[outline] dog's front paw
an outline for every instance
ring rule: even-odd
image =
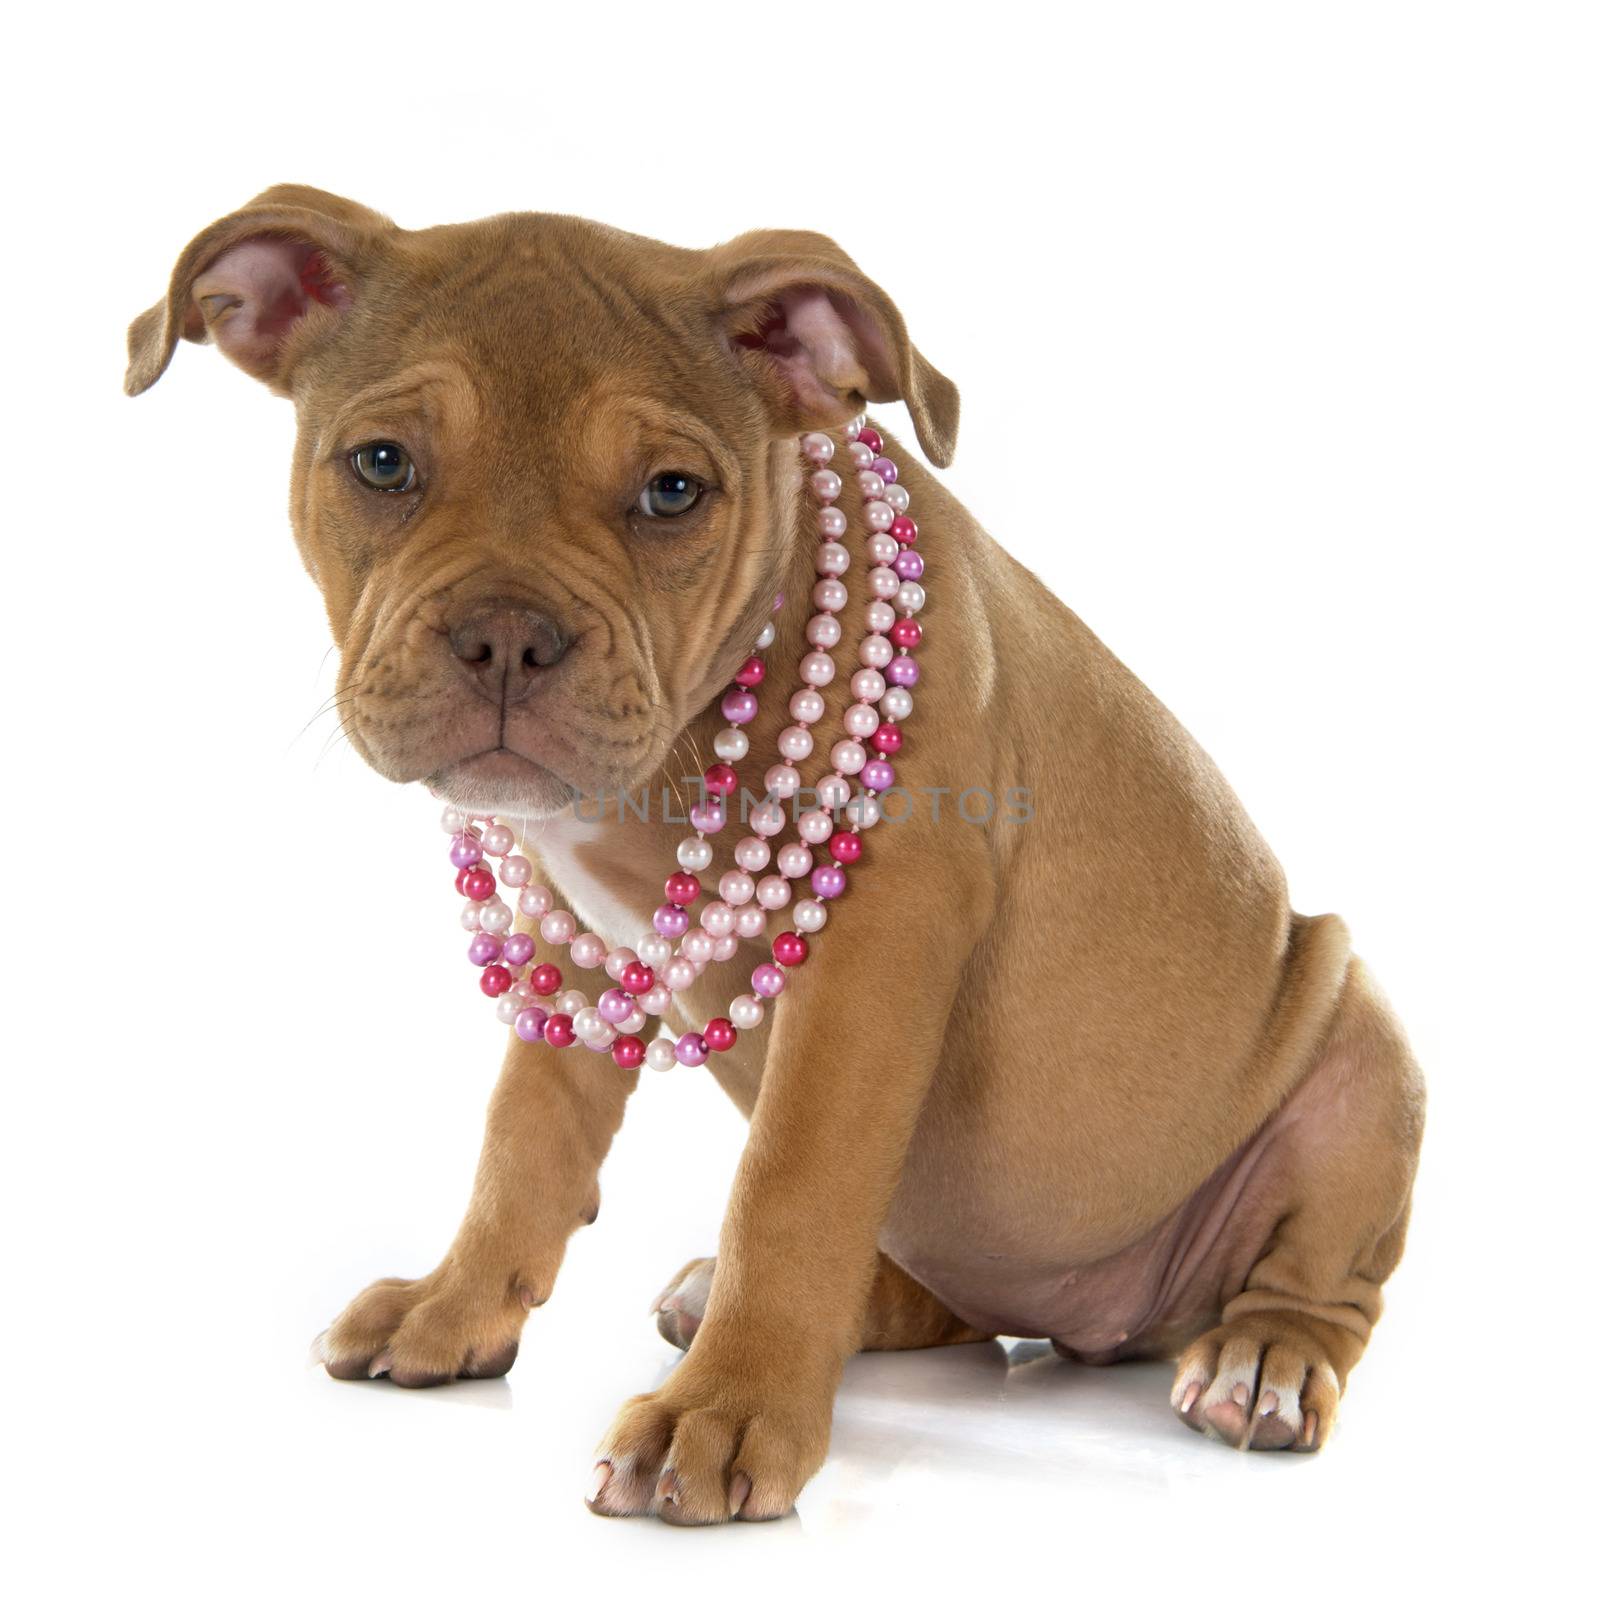
[[[332,1377],[344,1379],[387,1377],[401,1387],[429,1387],[462,1378],[503,1377],[515,1361],[522,1324],[534,1299],[530,1291],[515,1291],[504,1285],[467,1284],[445,1268],[418,1280],[381,1279],[364,1290],[317,1340],[313,1351]]]
[[[657,1392],[635,1398],[624,1405],[601,1446],[587,1502],[596,1513],[614,1517],[654,1511],[663,1521],[686,1525],[768,1520],[783,1516],[826,1455],[832,1396],[805,1397],[784,1391],[775,1380],[767,1393],[723,1387],[712,1376],[689,1378],[687,1363]]]
[[[1188,1426],[1237,1448],[1310,1451],[1320,1448],[1332,1428],[1340,1396],[1339,1381],[1312,1319],[1292,1313],[1262,1312],[1220,1326],[1194,1342],[1179,1359],[1172,1397],[1173,1408]]]

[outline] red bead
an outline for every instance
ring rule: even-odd
[[[717,763],[706,769],[703,778],[704,786],[709,794],[724,795],[732,793],[737,786],[737,775],[732,767],[723,763]]]
[[[742,665],[734,675],[734,682],[746,688],[753,688],[760,685],[764,680],[766,670],[764,662],[757,656],[751,655]]]
[[[875,456],[882,454],[883,442],[881,435],[877,430],[869,426],[862,426],[858,436],[858,441],[866,445],[873,451]]]
[[[710,1049],[719,1052],[729,1050],[738,1038],[737,1030],[726,1017],[717,1017],[708,1022],[701,1033]]]
[[[888,531],[901,545],[908,546],[914,544],[918,535],[918,527],[914,519],[906,515],[902,514],[896,516],[891,523]]]
[[[480,987],[485,994],[493,998],[498,997],[511,987],[512,975],[504,965],[495,964],[485,968],[480,977]]]
[[[528,980],[535,992],[543,997],[556,993],[562,987],[562,975],[558,967],[549,963],[544,963],[535,967],[529,975]]]
[[[611,1048],[611,1054],[616,1065],[620,1068],[631,1070],[639,1068],[643,1062],[645,1049],[643,1042],[636,1037],[624,1035],[616,1039]]]
[[[701,885],[696,877],[686,872],[678,871],[669,876],[664,887],[665,896],[672,904],[682,907],[690,904],[701,894]]]
[[[835,860],[844,865],[854,864],[860,859],[863,847],[860,835],[852,832],[835,832],[828,841],[828,850]]]
[[[903,735],[899,725],[884,723],[877,728],[871,737],[871,743],[876,750],[885,755],[892,755],[899,752],[903,743]]]
[[[619,986],[628,994],[637,996],[648,992],[653,986],[656,978],[652,968],[637,960],[626,966],[619,980]]]
[[[550,1016],[545,1025],[543,1036],[544,1041],[556,1048],[564,1048],[572,1044],[575,1034],[572,1018],[558,1011]]]
[[[897,620],[889,631],[889,637],[896,646],[905,649],[914,650],[922,643],[923,635],[921,625],[913,618],[902,618]]]
[[[458,875],[457,884],[458,891],[471,900],[479,902],[488,900],[495,893],[495,879],[491,871],[482,867],[474,867],[465,870]]]
[[[772,952],[775,961],[786,967],[798,966],[805,961],[809,952],[807,943],[803,936],[790,930],[778,935],[773,943]]]

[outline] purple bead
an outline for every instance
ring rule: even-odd
[[[727,816],[725,808],[719,804],[708,801],[702,801],[691,807],[689,813],[689,820],[692,827],[705,834],[713,834],[719,832],[726,824]]]
[[[765,998],[774,998],[782,992],[787,981],[783,970],[774,963],[768,962],[757,966],[751,976],[751,985],[755,993]]]
[[[893,686],[909,688],[916,685],[920,677],[920,669],[916,660],[908,655],[900,655],[891,660],[884,670],[884,675],[889,684]]]
[[[898,471],[894,462],[885,456],[879,455],[872,462],[871,470],[879,474],[886,485],[895,483],[898,476]]]
[[[725,694],[721,703],[722,716],[730,723],[736,725],[748,723],[757,715],[758,703],[754,694],[741,689],[733,689]]]
[[[497,960],[501,954],[503,946],[500,938],[492,934],[481,932],[474,936],[469,945],[468,954],[469,961],[478,966],[488,966]]]
[[[902,550],[892,563],[894,572],[904,581],[917,581],[923,576],[925,565],[923,557],[913,549],[907,548]]]
[[[501,957],[505,965],[511,968],[524,966],[533,956],[535,947],[533,939],[527,933],[514,933],[504,940]]]
[[[690,1032],[681,1036],[675,1043],[674,1052],[677,1061],[685,1066],[696,1067],[704,1063],[709,1053],[709,1048],[703,1036],[697,1032]]]
[[[484,856],[480,841],[473,835],[466,833],[460,833],[453,836],[450,845],[449,853],[452,864],[461,869],[469,868],[479,863]]]
[[[615,1025],[626,1021],[633,1014],[635,1007],[634,998],[619,988],[614,987],[605,991],[598,1000],[598,1008],[602,1017],[609,1023]]]
[[[665,902],[653,912],[652,923],[657,934],[664,939],[678,939],[687,931],[689,924],[689,916],[686,910],[669,902]]]
[[[526,1042],[536,1042],[542,1039],[544,1028],[550,1013],[543,1007],[535,1005],[523,1009],[517,1015],[514,1022],[514,1028],[519,1038]]]
[[[861,774],[861,781],[865,787],[881,793],[893,787],[895,775],[892,765],[886,761],[872,760],[866,763]]]
[[[846,885],[846,876],[843,870],[835,865],[822,865],[813,869],[809,881],[813,894],[820,899],[828,899],[835,898],[842,894]]]

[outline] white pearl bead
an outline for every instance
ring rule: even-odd
[[[541,918],[551,910],[554,902],[552,893],[547,887],[540,885],[533,885],[523,889],[519,897],[518,908],[523,916],[531,918]]]
[[[644,1064],[652,1070],[660,1072],[670,1071],[677,1064],[673,1042],[658,1036],[645,1047]]]
[[[835,666],[830,656],[819,651],[812,651],[802,658],[799,667],[801,679],[815,687],[823,687],[832,682],[835,672]]]
[[[771,856],[771,849],[765,840],[757,836],[749,835],[739,841],[735,848],[734,856],[737,866],[748,873],[758,872],[766,866]]]
[[[812,724],[820,720],[825,711],[825,703],[821,695],[813,689],[803,689],[795,692],[791,697],[788,708],[791,715],[799,722]]]
[[[835,450],[834,441],[825,433],[813,431],[802,436],[800,443],[806,458],[818,467],[825,466],[833,457]]]
[[[879,714],[870,704],[854,704],[846,711],[843,721],[846,732],[856,739],[868,739],[876,730],[879,724]]]
[[[803,933],[816,933],[826,924],[828,914],[825,906],[818,900],[807,898],[795,902],[791,913],[796,928]]]
[[[790,761],[800,761],[810,756],[814,747],[814,739],[809,730],[803,726],[793,725],[784,729],[777,741],[780,754]]]
[[[865,518],[868,528],[876,535],[883,535],[891,525],[896,514],[894,510],[886,501],[881,499],[866,501]]]
[[[866,606],[864,614],[865,625],[870,632],[886,633],[896,620],[893,608],[881,600],[874,600]]]
[[[776,637],[776,625],[770,621],[763,626],[756,639],[755,646],[756,650],[764,650],[770,648]]]
[[[865,413],[845,424],[841,431],[844,438],[850,442],[855,442],[859,437],[860,432],[865,425]]]
[[[528,858],[518,855],[507,856],[501,864],[499,870],[499,877],[504,886],[511,889],[520,889],[531,881],[532,865]]]
[[[671,955],[671,945],[666,939],[652,933],[640,940],[637,947],[639,958],[643,964],[653,969],[658,969]]]
[[[819,547],[815,556],[814,569],[820,575],[838,577],[849,569],[851,562],[850,552],[843,544],[828,542]]]
[[[687,958],[682,956],[673,958],[667,962],[661,973],[661,980],[670,991],[678,991],[688,988],[693,982],[696,975],[693,962]]]
[[[456,834],[466,830],[470,820],[468,813],[456,807],[446,807],[441,816],[441,828],[448,834]]]
[[[737,997],[730,1002],[728,1012],[729,1020],[739,1029],[750,1029],[760,1026],[763,1020],[764,1012],[761,1001],[751,994],[745,994]]]
[[[877,600],[892,600],[898,593],[900,586],[900,580],[894,571],[886,566],[873,569],[869,576],[868,585],[870,591]]]
[[[480,911],[480,928],[485,932],[497,935],[504,934],[511,926],[514,919],[514,914],[508,905],[496,898],[482,904]]]
[[[807,844],[816,845],[825,842],[833,831],[833,820],[825,811],[813,809],[805,812],[798,818],[796,826],[800,836]]]
[[[858,471],[870,469],[875,458],[874,453],[867,444],[852,441],[848,447],[848,454],[851,466]]]
[[[573,963],[583,969],[592,969],[601,966],[606,956],[606,946],[600,937],[592,933],[582,933],[572,940],[569,951]]]
[[[765,837],[770,837],[782,831],[786,820],[783,807],[775,801],[764,801],[752,809],[749,819],[749,824],[753,831]]]
[[[687,931],[680,942],[680,953],[693,962],[701,964],[710,960],[714,941],[713,936],[703,928],[695,928]]]
[[[712,861],[713,851],[710,841],[697,837],[689,837],[680,842],[676,854],[679,865],[687,872],[694,873],[704,870]]]
[[[914,703],[913,698],[909,690],[899,686],[895,686],[888,689],[882,698],[881,705],[882,715],[895,721],[903,721],[911,715]]]
[[[812,474],[810,480],[812,491],[817,499],[824,502],[836,500],[842,489],[842,480],[837,473],[829,469],[822,469]]]
[[[863,667],[852,675],[850,686],[852,695],[857,701],[877,702],[886,694],[887,684],[882,674],[872,667]]]
[[[498,1021],[507,1025],[514,1023],[517,1015],[530,1002],[514,997],[509,991],[496,1002],[496,1016]]]
[[[576,1017],[577,1013],[588,1005],[587,997],[581,991],[574,989],[561,992],[556,998],[555,1009],[569,1016]]]
[[[858,471],[857,479],[860,490],[864,498],[869,500],[881,498],[887,485],[882,477],[873,470]]]
[[[783,877],[776,875],[769,875],[762,878],[757,885],[757,901],[762,908],[769,911],[780,910],[789,903],[791,895],[790,885]]]
[[[867,552],[870,560],[876,565],[884,565],[893,561],[899,553],[901,547],[895,539],[883,533],[875,533],[867,542]]]
[[[893,643],[882,635],[868,635],[862,640],[858,652],[858,658],[863,666],[879,670],[887,666],[895,653]]]
[[[881,802],[874,796],[862,793],[853,797],[844,808],[846,820],[853,826],[865,830],[877,824],[882,816]]]
[[[798,878],[809,872],[813,865],[813,854],[805,845],[790,841],[778,851],[777,863],[780,873],[787,878]]]
[[[842,628],[837,618],[830,613],[824,612],[813,615],[809,620],[806,629],[807,641],[819,649],[832,649],[837,645],[842,635]]]
[[[841,740],[833,745],[830,752],[830,760],[836,771],[852,775],[859,773],[866,763],[866,754],[861,744],[854,740]]]
[[[620,1034],[634,1034],[640,1031],[646,1024],[648,1019],[647,1014],[640,1010],[636,1006],[629,1016],[613,1025]]]
[[[913,581],[902,582],[896,596],[896,603],[902,611],[908,614],[914,614],[922,609],[926,601],[925,590],[921,584]]]
[[[762,936],[766,928],[766,912],[757,906],[744,906],[738,912],[736,920],[736,931],[742,939],[754,939]]]
[[[730,727],[722,730],[714,737],[713,746],[716,754],[724,761],[738,761],[748,753],[749,739],[742,729]]]
[[[562,910],[553,910],[543,917],[540,923],[540,934],[545,943],[558,945],[565,944],[573,938],[576,932],[576,923],[574,918],[569,912]]]
[[[615,1036],[615,1031],[610,1023],[602,1016],[597,1007],[587,1005],[573,1016],[574,1033],[586,1043],[597,1044],[609,1043]]]
[[[630,947],[620,946],[614,948],[607,954],[604,964],[606,973],[614,982],[618,982],[627,966],[638,959],[637,952]]]
[[[824,578],[815,585],[812,592],[813,602],[817,609],[826,612],[839,612],[848,601],[848,591],[843,583],[834,578]]]
[[[671,991],[662,983],[658,981],[643,995],[636,998],[636,1006],[647,1014],[658,1017],[665,1014],[671,1003]]]
[[[461,927],[468,931],[480,931],[481,906],[475,902],[468,902],[462,910],[460,918]]]
[[[828,774],[816,786],[818,806],[830,812],[837,812],[842,809],[850,797],[851,787],[847,780],[834,774]]]
[[[497,824],[486,829],[482,836],[482,847],[485,853],[494,856],[505,856],[515,847],[515,840],[511,829]]]
[[[895,514],[903,514],[910,508],[910,492],[901,484],[897,483],[886,487],[883,499],[893,508]]]
[[[713,939],[727,935],[732,930],[734,923],[733,909],[721,900],[711,900],[704,905],[700,914],[701,925]]]
[[[542,1002],[529,983],[524,980],[517,980],[503,997],[517,1000],[522,1007]]]
[[[721,899],[731,906],[740,907],[746,904],[753,896],[755,887],[754,879],[745,871],[730,871],[722,875],[718,885],[718,894]]]
[[[730,931],[727,935],[720,936],[715,940],[713,948],[713,960],[720,962],[727,961],[737,954],[740,942],[736,934]]]
[[[791,766],[786,766],[780,763],[769,768],[764,778],[764,788],[766,793],[780,800],[791,798],[801,786],[801,778],[799,772]]]

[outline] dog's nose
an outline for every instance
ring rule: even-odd
[[[453,655],[461,661],[479,688],[491,699],[512,702],[523,698],[532,688],[542,670],[555,665],[566,651],[567,641],[558,626],[546,615],[514,602],[490,602],[477,608],[450,628],[448,638]]]

